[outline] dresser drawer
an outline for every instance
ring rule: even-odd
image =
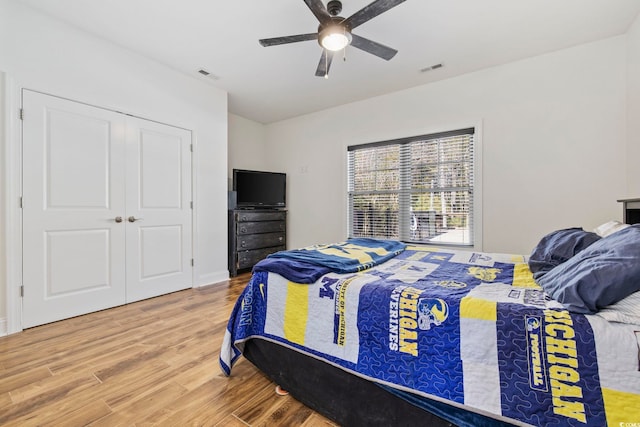
[[[237,244],[236,246],[238,251],[262,248],[285,245],[286,240],[284,232],[278,232],[276,233],[267,233],[259,234],[241,235],[237,236]]]
[[[237,234],[239,235],[260,233],[279,232],[284,232],[287,224],[283,221],[263,221],[261,222],[243,222],[237,223]]]
[[[284,221],[286,218],[286,212],[282,211],[281,212],[277,211],[266,212],[260,211],[236,211],[235,213],[237,222],[243,222],[266,221]]]
[[[251,267],[261,260],[265,258],[270,254],[283,250],[285,250],[285,245],[281,246],[252,250],[238,252],[237,257],[237,268],[242,269]]]

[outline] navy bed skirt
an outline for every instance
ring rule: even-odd
[[[253,339],[245,342],[244,356],[273,381],[289,392],[295,398],[307,406],[342,426],[389,426],[476,427],[483,426],[487,427],[508,426],[508,424],[422,397],[385,387],[351,374],[311,357],[294,351],[271,342],[259,339]]]

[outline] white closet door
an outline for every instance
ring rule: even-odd
[[[122,304],[126,302],[125,293],[125,179],[124,144],[125,116],[109,111],[26,90],[22,92],[25,115],[23,125],[23,327],[30,327]],[[119,216],[123,221],[117,222]]]
[[[30,327],[192,287],[191,131],[185,130],[55,97],[25,90],[23,94],[23,240],[23,327]]]
[[[127,235],[127,303],[192,287],[192,259],[191,158],[191,131],[131,117],[127,119],[127,151],[126,155],[127,207],[126,219]]]

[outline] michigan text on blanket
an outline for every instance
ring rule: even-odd
[[[546,358],[549,365],[548,373],[552,390],[554,413],[586,423],[585,408],[581,400],[583,396],[582,388],[578,384],[580,377],[578,370],[578,363],[575,336],[572,319],[567,311],[544,310]]]

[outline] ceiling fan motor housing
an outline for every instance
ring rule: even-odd
[[[327,6],[327,10],[330,15],[335,17],[336,16],[342,11],[342,5],[341,1],[337,0],[332,0],[328,2]]]

